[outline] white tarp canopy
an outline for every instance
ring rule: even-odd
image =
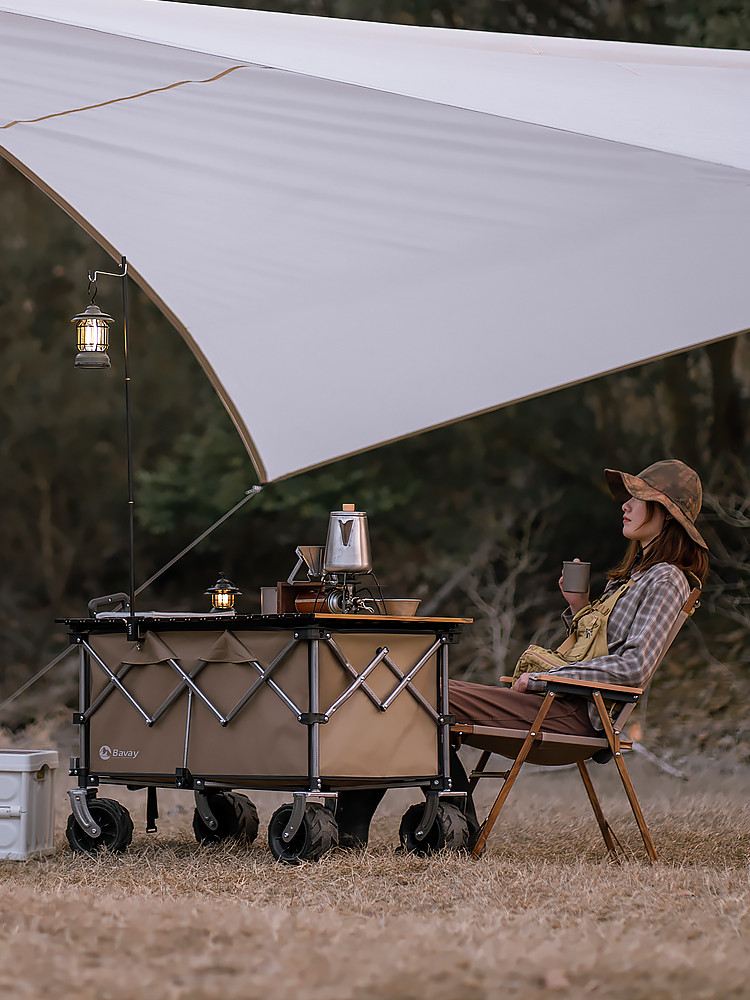
[[[0,0],[0,151],[86,227],[116,259],[126,254],[133,275],[182,333],[216,386],[264,479],[274,479],[460,417],[740,331],[750,326],[747,244],[750,227],[750,53],[534,37],[365,23],[144,0]]]

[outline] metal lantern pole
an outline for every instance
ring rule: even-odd
[[[122,256],[120,272],[88,271],[89,293],[94,287],[91,302],[87,309],[71,320],[77,324],[79,352],[75,362],[76,367],[87,368],[105,368],[111,365],[107,354],[109,325],[114,322],[112,317],[102,312],[94,303],[97,290],[96,285],[98,277],[102,275],[120,278],[122,283],[124,364],[126,433],[129,527],[129,616],[127,622],[127,638],[135,641],[139,638],[135,612],[134,504],[131,422],[130,409],[130,387],[128,337],[128,298],[127,259]]]
[[[135,584],[134,539],[134,499],[130,402],[130,385],[128,347],[128,297],[127,264],[126,259],[123,255],[121,262],[122,276],[124,368],[126,429],[129,529],[129,599],[130,619],[128,623],[128,639],[137,639],[137,627],[135,621]]]

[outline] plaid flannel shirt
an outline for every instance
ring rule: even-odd
[[[564,677],[596,683],[608,683],[642,688],[649,678],[653,663],[661,652],[670,630],[689,594],[690,588],[685,575],[672,564],[658,563],[645,571],[633,574],[631,586],[617,601],[607,622],[607,636],[608,654],[578,663],[552,668],[548,672]],[[545,686],[539,675],[532,673],[529,678],[528,691],[542,691]],[[594,703],[589,705],[589,716],[596,730],[602,728]],[[610,581],[604,591],[605,596],[618,586],[620,582]],[[562,616],[566,624],[570,629],[572,616],[569,609]]]

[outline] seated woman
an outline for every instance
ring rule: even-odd
[[[561,677],[638,687],[644,686],[694,583],[703,584],[708,570],[707,544],[694,525],[702,503],[702,487],[697,473],[682,462],[670,460],[655,463],[636,476],[613,470],[604,470],[612,496],[623,505],[623,534],[630,542],[621,563],[610,572],[605,597],[627,581],[632,581],[616,602],[607,622],[607,654],[546,670]],[[463,681],[450,681],[450,710],[459,722],[528,729],[537,714],[545,685],[537,673],[522,673],[510,689]],[[370,821],[384,793],[383,789],[341,793],[336,814],[341,846],[366,846]],[[597,735],[602,726],[594,707],[583,698],[570,696],[555,698],[543,727],[546,731],[578,735]],[[562,616],[569,628],[574,615],[589,603],[589,594],[562,593],[569,606]],[[451,756],[452,789],[468,792],[468,780],[455,750]],[[465,810],[471,830],[479,826],[470,796]]]

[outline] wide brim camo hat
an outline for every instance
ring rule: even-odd
[[[702,488],[700,478],[694,470],[679,460],[664,460],[651,465],[636,476],[616,470],[606,469],[605,476],[612,495],[619,503],[624,503],[631,497],[641,500],[658,502],[681,524],[689,536],[701,547],[708,550],[707,544],[695,526],[695,521],[702,507]]]

